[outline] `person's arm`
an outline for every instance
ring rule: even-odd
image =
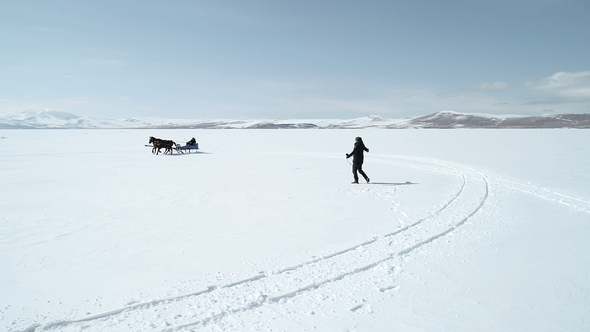
[[[354,155],[355,152],[357,148],[357,147],[356,143],[355,145],[352,152],[351,153],[346,155],[347,157],[348,158],[349,158]]]

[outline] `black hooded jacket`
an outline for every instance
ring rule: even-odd
[[[365,146],[362,140],[359,140],[354,143],[354,147],[353,151],[349,154],[349,156],[353,156],[353,164],[359,166],[363,164],[364,160],[364,156],[363,151],[369,152],[369,149],[365,147]]]

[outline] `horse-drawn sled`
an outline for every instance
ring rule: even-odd
[[[173,150],[175,150],[179,153],[184,153],[186,152],[191,153],[192,150],[198,150],[198,144],[194,137],[183,146],[180,144],[178,144],[171,140],[165,140],[153,137],[150,137],[149,143],[153,145],[145,145],[152,148],[152,153],[157,154],[161,153],[161,149],[164,149],[164,154],[173,154]]]
[[[175,145],[175,149],[177,152],[184,153],[186,152],[189,153],[194,150],[196,153],[198,149],[198,143],[194,143],[193,145],[187,145],[183,146],[176,144]]]

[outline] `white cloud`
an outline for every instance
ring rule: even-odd
[[[544,92],[574,101],[585,100],[590,100],[590,71],[584,71],[575,73],[559,72],[549,77],[544,78],[538,81],[531,81],[527,82],[527,86],[532,89]]]
[[[479,90],[504,90],[508,88],[508,85],[504,82],[497,82],[493,83],[483,83],[479,86]]]

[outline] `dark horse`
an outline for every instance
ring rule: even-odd
[[[172,154],[173,153],[172,148],[175,144],[176,143],[170,140],[165,140],[153,137],[150,137],[149,143],[152,143],[153,145],[152,153],[158,154],[159,153],[161,148],[165,148],[164,154],[170,153]]]

